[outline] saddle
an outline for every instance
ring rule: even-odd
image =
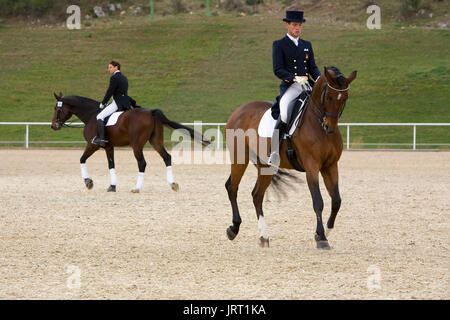
[[[124,111],[119,111],[112,113],[112,114],[104,119],[105,126],[114,126],[116,124],[119,117]]]

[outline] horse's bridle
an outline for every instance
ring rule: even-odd
[[[328,133],[332,133],[335,131],[330,131],[328,127],[325,122],[327,117],[336,119],[340,118],[344,110],[345,106],[346,103],[343,104],[342,108],[339,113],[334,113],[326,112],[324,106],[324,100],[327,93],[328,89],[329,88],[338,92],[344,92],[349,90],[350,86],[344,89],[339,89],[332,87],[327,81],[327,85],[322,89],[321,98],[321,102],[319,107],[317,107],[317,104],[314,100],[314,105],[316,110],[318,111],[319,115],[313,110],[312,111],[313,115],[316,117],[320,124],[323,129]],[[312,97],[311,96],[311,100],[313,100]]]
[[[62,109],[63,103],[62,101],[58,101],[57,104],[57,112],[55,121],[60,127],[77,128],[82,128],[85,126],[83,125],[81,126],[72,124],[75,120],[67,122],[62,123],[61,119],[60,121],[60,117],[61,113],[63,113]]]
[[[63,102],[62,101],[58,101],[57,104],[57,108],[58,108],[57,110],[56,119],[55,119],[57,123],[61,126],[63,126],[63,123],[61,123],[60,116],[61,112],[62,114],[62,110]]]

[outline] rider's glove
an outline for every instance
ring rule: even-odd
[[[102,104],[104,103],[100,103],[99,108],[102,109],[106,106]]]
[[[305,91],[312,91],[312,89],[310,85],[309,86],[308,78],[305,76],[296,76],[294,79],[294,81],[298,83],[302,88]]]

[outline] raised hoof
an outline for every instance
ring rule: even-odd
[[[331,249],[331,248],[327,240],[321,240],[316,242],[317,244],[317,248],[319,249],[323,249],[327,250]]]
[[[140,193],[140,189],[132,189],[131,192],[134,193]]]
[[[88,188],[86,189],[92,189],[93,187],[93,180],[89,178],[85,178],[87,179],[84,179],[86,187]]]
[[[229,240],[234,240],[237,235],[237,234],[232,231],[231,228],[232,227],[228,227],[226,232]]]
[[[261,236],[259,240],[260,240],[259,242],[259,246],[263,248],[268,248],[269,246],[269,239],[266,239]]]
[[[107,192],[116,192],[116,186],[114,185],[110,185],[107,190]]]
[[[174,183],[171,184],[171,189],[176,192],[179,191],[179,186],[178,184],[174,182]]]

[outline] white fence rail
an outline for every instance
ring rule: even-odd
[[[357,145],[368,146],[380,145],[383,146],[407,146],[412,148],[412,150],[416,150],[418,146],[450,146],[450,141],[447,143],[425,143],[417,144],[417,133],[416,131],[418,126],[432,126],[434,127],[439,126],[450,127],[450,123],[340,123],[339,127],[346,127],[346,138],[345,145],[346,149],[351,149],[350,134],[350,127],[373,126],[403,126],[412,127],[412,143],[357,143]],[[73,144],[80,143],[85,143],[85,141],[30,141],[30,134],[29,130],[30,126],[50,126],[51,122],[0,122],[0,125],[14,125],[25,126],[25,136],[23,141],[0,141],[0,144],[24,144],[25,148],[29,148],[30,143],[43,144],[54,144],[69,143]],[[184,125],[192,125],[213,126],[217,126],[217,136],[221,137],[221,128],[227,124],[225,123],[181,123]],[[217,148],[221,148],[223,141],[222,139],[216,139]],[[83,123],[70,123],[73,125],[83,125]],[[447,136],[450,137],[450,131]]]

